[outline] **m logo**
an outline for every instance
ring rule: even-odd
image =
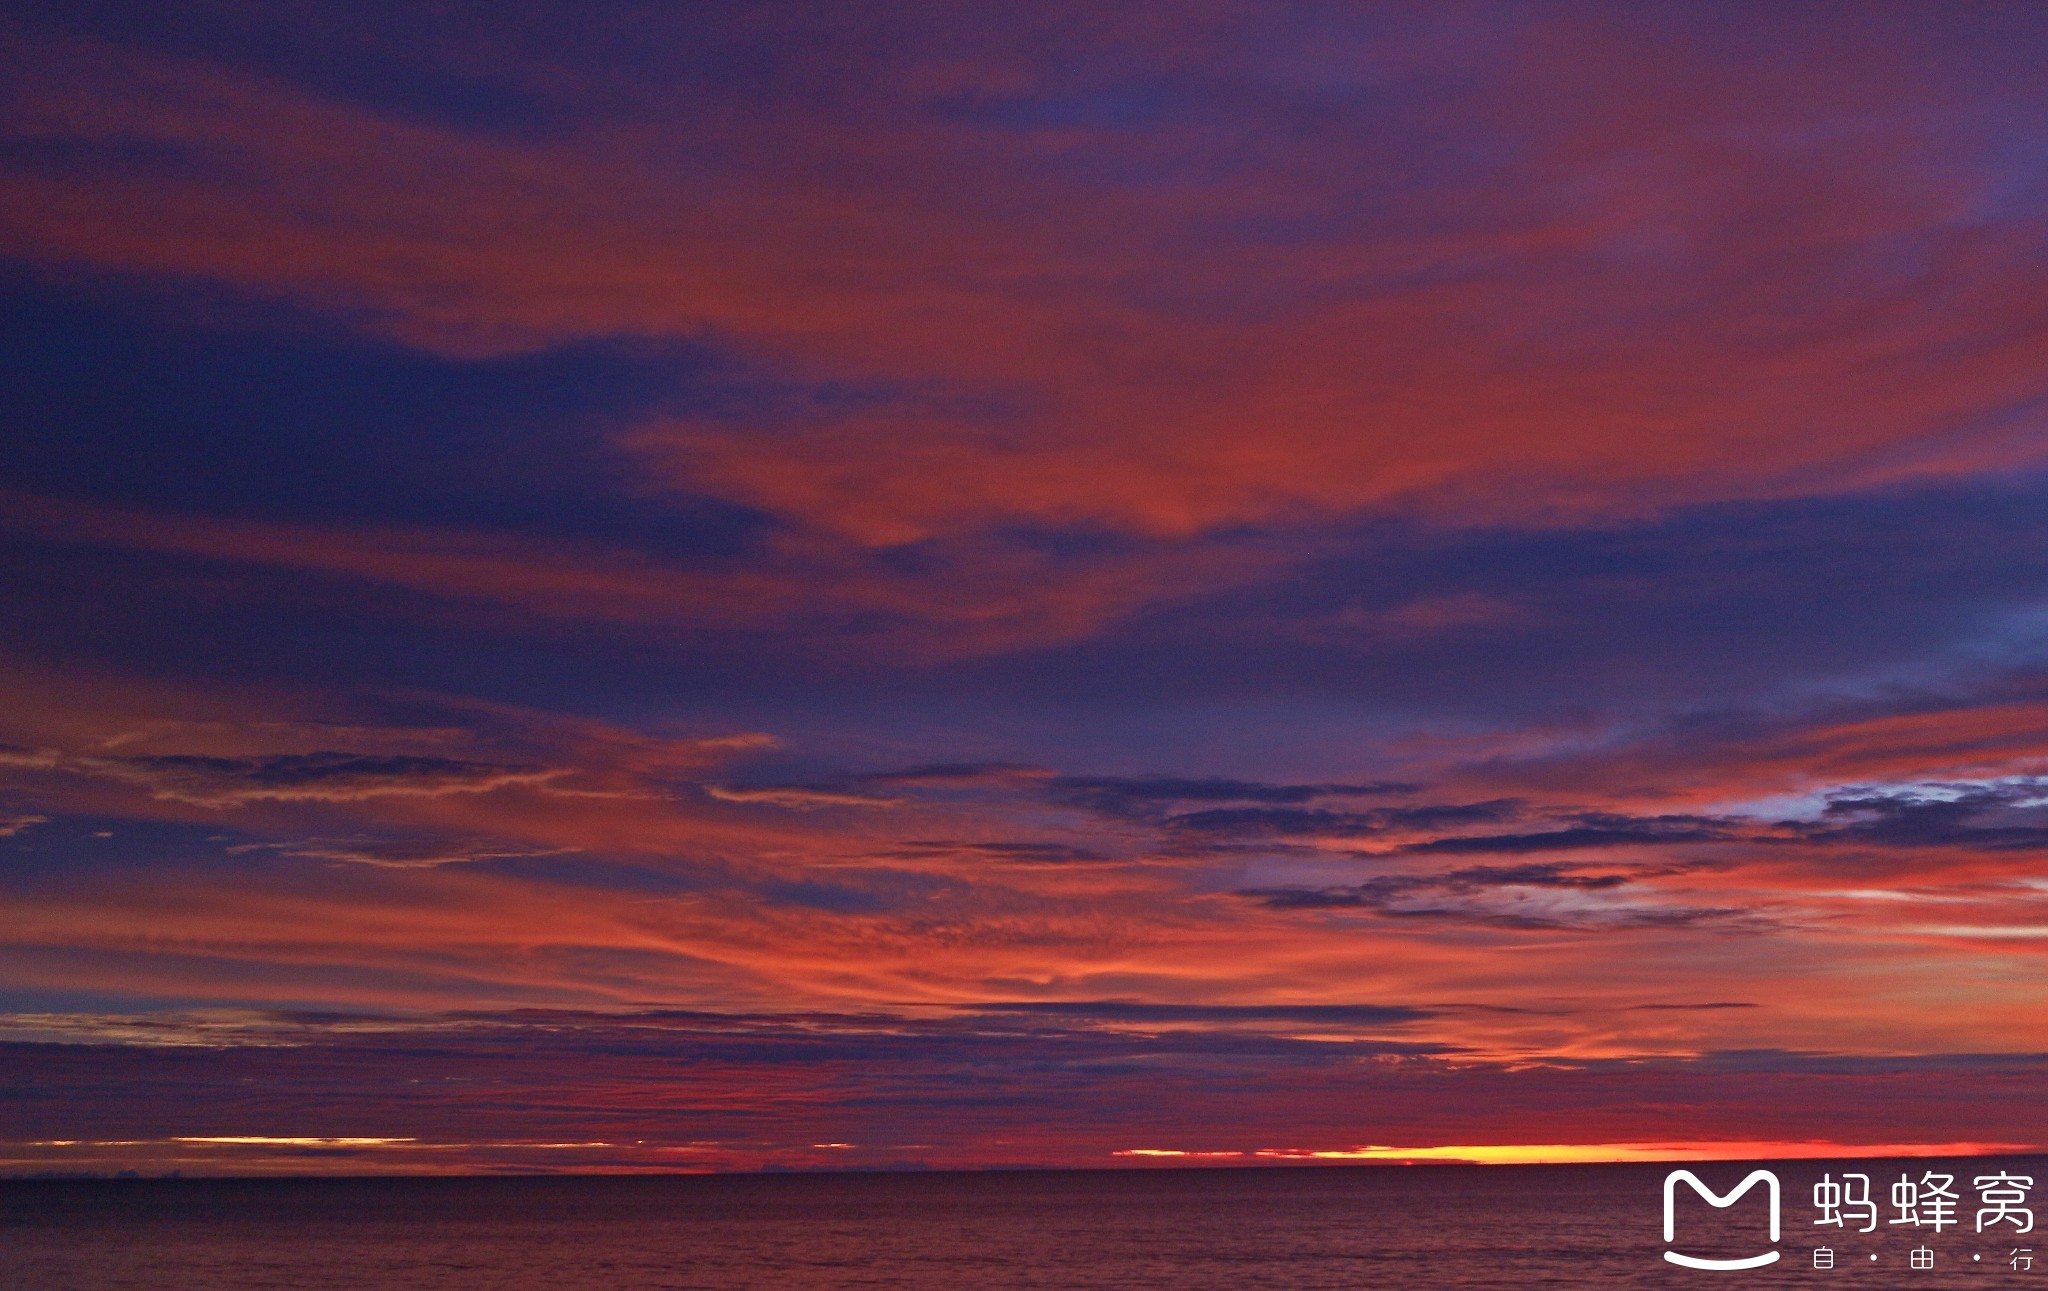
[[[1780,1240],[1780,1182],[1773,1172],[1763,1169],[1755,1170],[1726,1195],[1716,1194],[1689,1170],[1679,1169],[1668,1173],[1663,1185],[1664,1240],[1670,1244],[1675,1238],[1675,1211],[1674,1204],[1676,1185],[1682,1180],[1713,1207],[1724,1209],[1730,1207],[1760,1181],[1768,1184],[1770,1208],[1770,1240],[1774,1244]],[[1747,1258],[1727,1260],[1706,1259],[1684,1255],[1666,1250],[1665,1260],[1689,1268],[1709,1270],[1731,1270],[1761,1267],[1777,1261],[1781,1255],[1775,1250]]]

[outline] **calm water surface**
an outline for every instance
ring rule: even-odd
[[[1939,1237],[1893,1226],[1868,1235],[1814,1227],[1811,1191],[1822,1165],[1776,1164],[1785,1186],[1782,1260],[1765,1270],[1711,1273],[1683,1270],[1662,1262],[1662,1166],[1449,1167],[630,1178],[70,1181],[0,1181],[0,1284],[29,1291],[295,1291],[706,1288],[1148,1288],[1551,1287],[2035,1287],[2048,1291],[2048,1265],[2015,1271],[2008,1252],[2033,1246],[2034,1235],[1974,1234],[1969,1219]],[[1746,1255],[1770,1248],[1761,1188],[1724,1212],[1681,1193],[1679,1247],[1704,1256]],[[1982,1173],[1985,1161],[1865,1163],[1880,1196],[1902,1169]],[[1694,1166],[1716,1190],[1727,1191],[1753,1165]],[[2048,1160],[1996,1162],[2048,1184]],[[1937,1256],[1934,1270],[1909,1270],[1907,1253],[1924,1242]],[[1812,1268],[1812,1248],[1825,1242],[1837,1252],[1834,1270]]]

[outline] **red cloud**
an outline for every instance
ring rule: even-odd
[[[1789,495],[2038,462],[2041,441],[2014,431],[2006,412],[2042,393],[2039,230],[1980,217],[1989,181],[1924,137],[1925,114],[1996,110],[1981,92],[1865,42],[1833,50],[1828,78],[1738,60],[1706,43],[1560,20],[1498,50],[1481,91],[1444,103],[1432,131],[1515,159],[1485,166],[1399,152],[1382,122],[1336,114],[1293,137],[1274,129],[1247,151],[1206,111],[1132,130],[1004,128],[945,108],[949,95],[1051,94],[1042,69],[984,50],[951,75],[882,39],[819,71],[841,101],[776,101],[734,118],[657,96],[636,104],[632,127],[593,115],[569,141],[520,142],[397,121],[227,70],[77,45],[16,43],[15,139],[86,149],[147,142],[191,164],[23,173],[9,185],[0,216],[16,244],[42,263],[203,277],[361,312],[422,345],[470,352],[624,334],[712,338],[807,378],[877,382],[903,393],[876,410],[783,422],[656,423],[629,438],[659,475],[873,545],[1028,522],[1184,536],[1232,525],[1393,508],[1442,517],[1546,522],[1706,499]],[[1210,78],[1237,129],[1299,114],[1289,83],[1212,33],[1148,56]]]

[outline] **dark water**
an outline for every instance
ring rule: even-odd
[[[1812,1184],[1831,1163],[1784,1163],[1783,1259],[1764,1270],[1701,1273],[1662,1262],[1662,1166],[1449,1167],[626,1178],[296,1180],[16,1181],[0,1183],[0,1285],[37,1291],[340,1289],[608,1291],[635,1288],[1155,1288],[1542,1287],[2037,1287],[2048,1291],[2048,1263],[2015,1271],[2009,1251],[2034,1247],[2035,1234],[1973,1231],[1970,1177],[1994,1167],[2032,1176],[2048,1188],[2048,1160],[1847,1163],[1872,1175],[1880,1202],[1901,1170],[1948,1169],[1962,1178],[1963,1222],[1939,1236],[1884,1225],[1869,1235],[1813,1226]],[[1678,1247],[1700,1256],[1743,1256],[1770,1249],[1762,1188],[1723,1211],[1681,1192]],[[1725,1193],[1754,1166],[1721,1164],[1692,1167],[1710,1186]],[[1908,1252],[1923,1243],[1936,1253],[1934,1270],[1909,1270]],[[1837,1252],[1833,1270],[1812,1268],[1812,1248],[1825,1242]]]

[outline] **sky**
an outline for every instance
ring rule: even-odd
[[[2048,1115],[2048,313],[2048,11],[2033,3],[717,4],[18,3],[0,27],[0,871],[0,1170],[168,1173],[638,1171],[1965,1153],[2040,1146]]]

